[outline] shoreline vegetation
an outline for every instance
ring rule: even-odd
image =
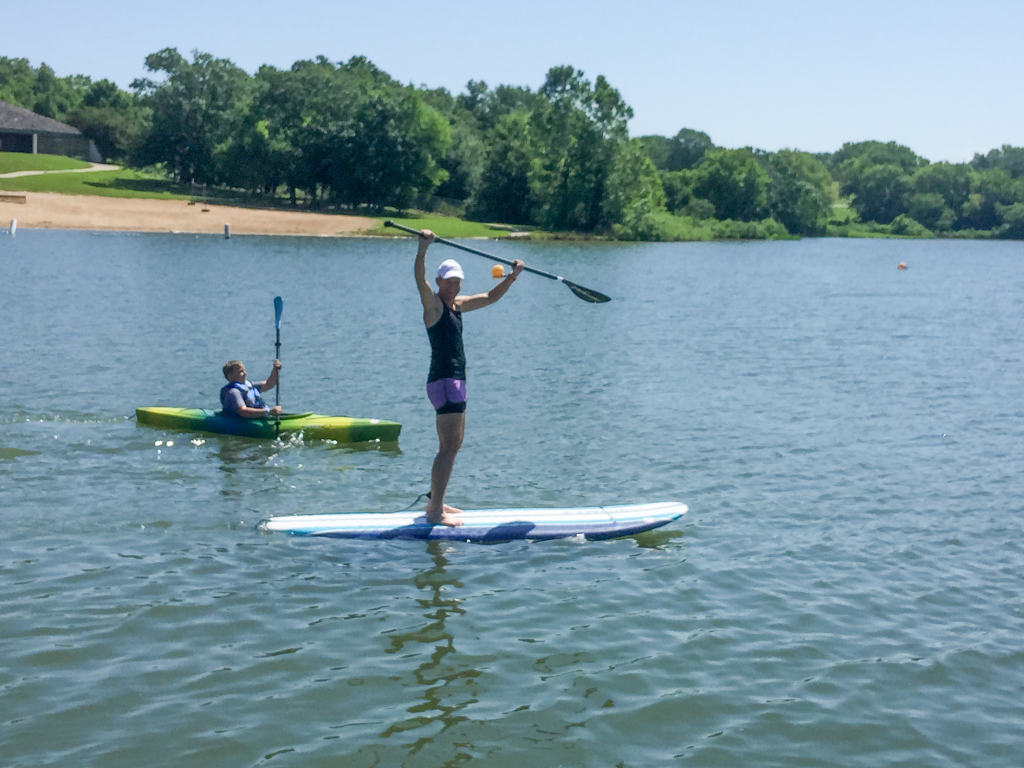
[[[60,195],[94,198],[95,216],[109,223],[120,198],[124,222],[141,200],[162,200],[168,220],[180,221],[183,203],[207,216],[184,217],[206,231],[247,232],[241,221],[289,231],[308,215],[310,234],[395,235],[382,227],[387,217],[449,237],[516,237],[634,241],[758,240],[812,236],[1024,239],[1024,148],[1005,145],[964,163],[931,163],[897,142],[849,142],[831,154],[718,147],[705,132],[684,128],[673,136],[630,137],[627,126],[634,112],[602,75],[593,84],[571,66],[551,67],[539,89],[470,81],[462,94],[401,84],[361,56],[339,64],[321,57],[281,70],[265,65],[252,76],[229,61],[195,51],[190,61],[170,47],[145,58],[154,78],[135,81],[129,90],[80,74],[59,79],[47,65],[0,57],[0,99],[78,127],[119,170],[57,173],[82,167],[76,159],[0,152],[0,190],[43,199],[53,214],[43,226],[68,227],[50,198]],[[18,218],[21,226],[34,227],[28,208],[0,203],[0,217]],[[1,177],[7,172],[48,169],[48,175]],[[188,231],[163,226],[145,231]]]

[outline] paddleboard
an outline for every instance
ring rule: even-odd
[[[284,532],[292,535],[366,539],[419,539],[484,542],[520,539],[543,540],[580,536],[590,539],[604,539],[631,535],[657,528],[677,519],[687,512],[687,506],[677,501],[629,505],[559,509],[502,509],[463,511],[459,517],[464,524],[456,527],[428,523],[422,511],[281,516],[260,521],[258,529],[268,532]]]

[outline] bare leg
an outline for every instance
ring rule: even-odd
[[[444,496],[453,470],[454,462],[463,440],[465,424],[465,412],[459,413],[437,415],[437,430],[439,438],[439,450],[433,463],[431,479],[431,495],[425,510],[427,521],[431,523],[455,526],[463,524],[455,516],[461,511],[444,504]]]

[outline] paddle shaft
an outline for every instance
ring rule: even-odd
[[[587,289],[560,276],[524,265],[523,270],[534,274],[561,282],[568,286],[576,295],[585,300],[594,303],[601,303],[611,300],[607,296],[591,289]],[[435,235],[434,240],[445,245],[471,253],[510,266],[514,266],[513,262],[494,255]],[[420,231],[386,219],[385,226],[393,227],[417,236],[421,235]]]
[[[283,311],[283,299],[279,296],[274,298],[276,338],[275,349],[275,360],[280,360],[280,330],[281,318]],[[275,388],[275,406],[280,407],[280,368],[276,369],[277,375],[277,380]],[[279,436],[280,432],[280,413],[275,414],[275,437]]]
[[[481,256],[509,266],[513,266],[513,262],[485,252],[461,244],[435,235],[435,241],[455,248]],[[523,270],[529,272],[559,281],[565,281],[562,277],[533,268],[528,266],[524,266]],[[390,226],[418,236],[422,233],[418,230],[399,224],[389,220],[385,222],[385,226]]]
[[[280,339],[280,328],[276,329],[275,359],[280,360],[280,348],[281,344]],[[278,380],[277,385],[275,388],[275,403],[278,407],[280,404],[280,369],[278,369]]]

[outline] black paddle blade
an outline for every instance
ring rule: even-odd
[[[592,303],[606,303],[612,299],[608,296],[599,292],[579,285],[563,279],[562,281],[576,296],[585,301]]]

